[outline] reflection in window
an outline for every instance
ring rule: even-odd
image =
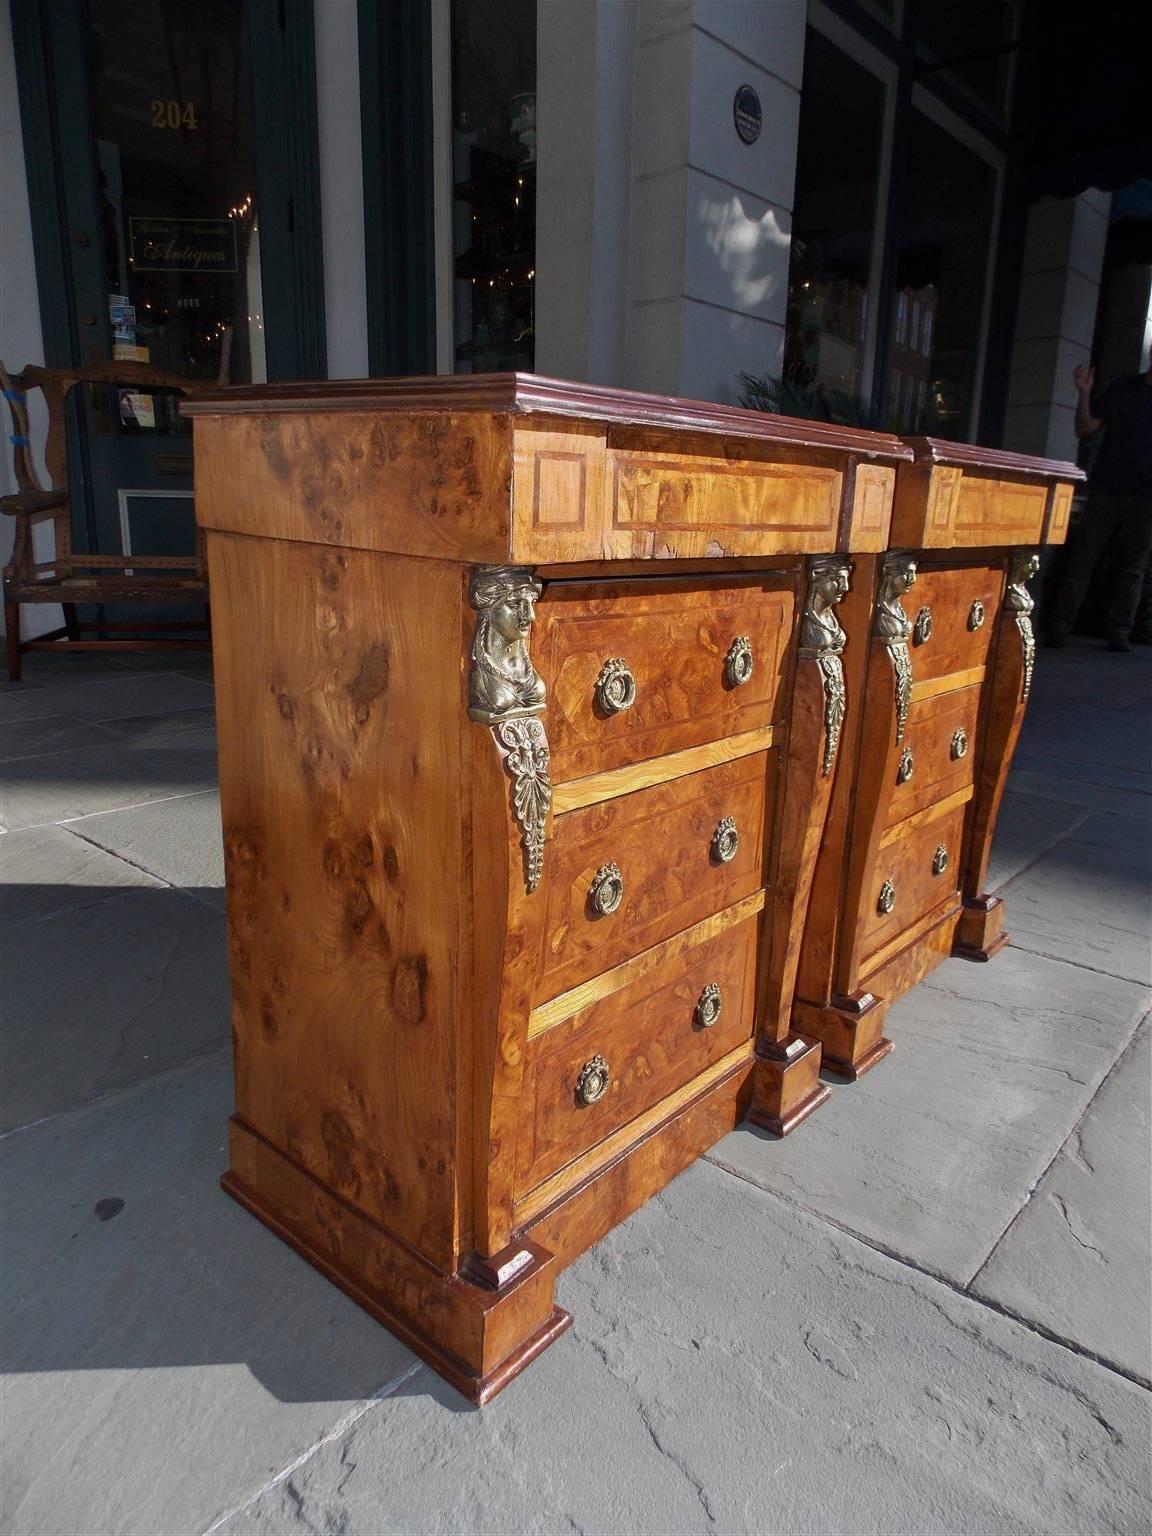
[[[969,431],[985,287],[989,242],[995,209],[995,175],[990,166],[917,111],[911,134],[893,311],[890,398],[897,430],[930,432],[954,439],[964,439]],[[912,305],[920,307],[920,346],[912,345],[904,318]]]
[[[534,293],[536,180],[535,86],[536,82],[536,0],[455,0],[452,11],[453,169],[454,193],[454,319],[455,371],[464,372],[531,370],[534,357]]]
[[[192,7],[179,0],[88,0],[92,126],[98,159],[104,264],[115,357],[153,365],[194,379],[238,383],[265,378],[264,350],[246,11],[231,0],[202,0]],[[156,396],[155,411],[175,412],[175,401]]]
[[[868,394],[864,363],[869,278],[876,205],[884,92],[882,83],[811,28],[807,32],[801,107],[785,348],[785,374],[798,389]]]
[[[913,0],[912,30],[923,55],[921,78],[929,81],[940,74],[965,88],[971,95],[1001,116],[1006,114],[1013,56],[1011,46],[1015,30],[1015,6],[1012,0],[966,0],[962,3],[945,3],[941,0]]]

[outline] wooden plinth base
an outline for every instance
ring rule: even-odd
[[[825,1062],[824,1070],[830,1074],[848,1081],[857,1081],[894,1050],[894,1044],[890,1039],[882,1038],[874,1047],[854,1062],[842,1062],[831,1060]]]
[[[997,896],[985,896],[965,899],[957,922],[952,951],[955,956],[977,962],[988,962],[1008,944],[1009,936],[1004,930],[1004,901]]]
[[[478,1268],[464,1265],[459,1274],[447,1274],[406,1247],[362,1213],[353,1209],[235,1118],[230,1125],[232,1167],[220,1182],[226,1191],[431,1366],[468,1400],[482,1406],[571,1325],[571,1317],[553,1302],[557,1266],[553,1255],[528,1238],[516,1245],[521,1255],[507,1254]],[[509,1282],[493,1290],[482,1278],[511,1274]]]
[[[790,1034],[784,1040],[758,1045],[754,1085],[754,1098],[747,1117],[750,1122],[773,1135],[782,1137],[804,1121],[830,1098],[830,1090],[820,1082],[821,1047],[818,1042]]]
[[[793,1021],[798,1032],[821,1042],[823,1049],[821,1064],[826,1071],[838,1077],[854,1081],[866,1073],[894,1049],[892,1042],[883,1037],[882,1029],[888,1005],[886,1000],[865,991],[846,996],[837,994],[823,1007],[798,1000],[793,1009]]]

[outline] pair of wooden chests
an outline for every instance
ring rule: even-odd
[[[198,518],[208,534],[237,1084],[226,1189],[476,1402],[494,1394],[568,1325],[553,1297],[557,1273],[743,1119],[782,1136],[827,1099],[820,1066],[853,1078],[885,1057],[885,1009],[949,953],[987,960],[1005,941],[1002,903],[984,889],[991,836],[1033,674],[1029,580],[1041,545],[1064,540],[1077,472],[1073,466],[518,375],[230,389],[193,400]]]

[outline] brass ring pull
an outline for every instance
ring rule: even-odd
[[[973,601],[968,615],[967,626],[970,631],[975,631],[981,628],[985,621],[986,614],[985,607],[982,601],[978,599]]]
[[[914,757],[911,747],[905,746],[902,752],[898,768],[897,781],[900,784],[906,783],[913,776],[914,768]]]
[[[890,915],[893,911],[895,906],[896,893],[894,885],[890,879],[886,879],[881,888],[877,900],[877,911],[882,916]]]
[[[734,640],[727,654],[725,662],[725,679],[730,687],[736,687],[747,683],[751,678],[754,667],[754,660],[750,641],[747,636],[741,636]]]
[[[620,907],[624,893],[624,883],[621,871],[613,862],[599,867],[589,889],[589,902],[595,913],[602,916],[610,915]]]
[[[942,844],[936,848],[932,865],[932,872],[935,877],[944,873],[949,867],[950,857],[946,845]]]
[[[713,859],[719,863],[728,863],[735,857],[739,844],[739,835],[734,818],[726,815],[718,824],[712,836],[710,849]]]
[[[969,742],[967,734],[964,728],[960,727],[955,732],[951,740],[950,753],[952,760],[958,760],[963,758],[967,755],[969,748]]]
[[[637,694],[636,682],[626,660],[622,658],[614,658],[607,661],[601,671],[595,687],[596,702],[603,713],[609,715],[625,711],[631,708],[635,702]]]
[[[592,1105],[604,1096],[610,1085],[610,1067],[605,1059],[597,1054],[588,1060],[581,1069],[576,1084],[576,1098],[582,1105]]]
[[[722,997],[720,985],[710,982],[703,989],[697,1002],[694,1014],[695,1021],[702,1028],[711,1028],[719,1019],[722,1009]]]
[[[912,637],[915,644],[920,645],[924,643],[931,637],[933,626],[932,614],[930,607],[924,606],[919,611],[914,622]]]

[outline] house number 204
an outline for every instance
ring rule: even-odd
[[[182,128],[196,130],[198,126],[195,105],[192,101],[180,102],[173,99],[167,100],[155,100],[151,101],[152,128],[178,130]]]

